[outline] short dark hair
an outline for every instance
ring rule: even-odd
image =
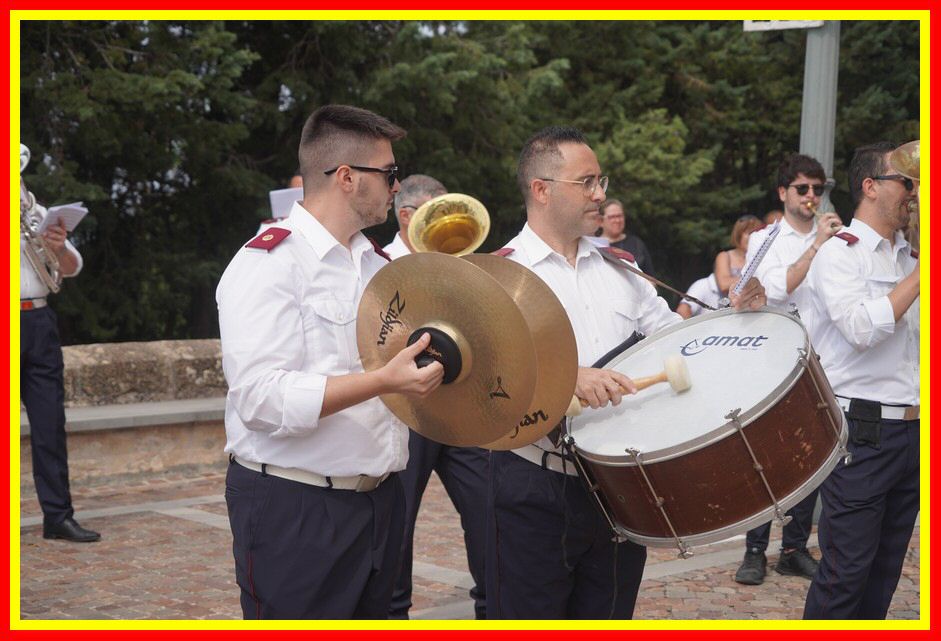
[[[407,132],[384,117],[367,110],[347,105],[326,105],[313,112],[304,125],[298,150],[300,171],[306,182],[321,177],[323,172],[342,164],[358,163],[358,156],[365,152],[372,143],[379,140],[397,141],[405,137]]]
[[[574,127],[556,126],[549,126],[539,131],[531,137],[524,145],[519,158],[517,170],[517,183],[523,195],[524,202],[529,203],[529,187],[532,180],[544,176],[549,173],[552,166],[563,159],[558,147],[562,144],[571,143],[589,145],[588,141],[582,132]]]
[[[787,156],[779,166],[777,174],[777,187],[787,188],[797,178],[798,174],[802,174],[808,177],[817,179],[822,182],[826,182],[826,173],[822,165],[816,159],[803,154],[795,153]]]
[[[865,179],[884,174],[887,170],[886,154],[894,150],[898,145],[892,142],[882,141],[873,144],[857,148],[851,161],[849,171],[849,184],[851,196],[855,206],[859,205],[862,200],[862,184]]]

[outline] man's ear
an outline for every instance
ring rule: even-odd
[[[872,177],[867,177],[862,180],[861,186],[861,191],[863,198],[867,198],[874,199],[876,196],[876,182]]]
[[[548,182],[537,179],[533,179],[530,183],[530,193],[533,200],[543,205],[547,204],[549,195],[549,186]]]
[[[406,229],[410,223],[413,211],[411,208],[402,208],[398,210],[398,218],[401,229]]]
[[[352,192],[353,188],[353,177],[351,169],[343,164],[335,173],[330,176],[341,189],[346,192]]]
[[[783,203],[785,202],[787,188],[785,187],[780,187],[779,185],[778,189],[778,193],[780,201]]]

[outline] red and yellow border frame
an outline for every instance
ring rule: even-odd
[[[430,621],[320,622],[61,620],[22,619],[20,615],[20,496],[19,375],[18,360],[19,312],[14,295],[19,272],[16,219],[11,215],[9,234],[9,324],[10,438],[7,444],[9,505],[7,529],[3,530],[9,549],[9,600],[3,602],[8,609],[8,625],[0,625],[10,636],[63,635],[96,638],[103,633],[168,634],[228,635],[267,630],[296,635],[301,630],[329,630],[331,635],[359,636],[382,630],[383,638],[422,634],[524,636],[541,639],[590,632],[592,638],[626,633],[657,636],[689,633],[720,639],[732,634],[775,635],[811,634],[852,638],[887,633],[933,637],[931,621],[931,511],[930,366],[931,326],[930,264],[931,216],[922,216],[922,276],[927,282],[921,305],[923,331],[921,344],[922,424],[921,590],[920,619],[916,621],[687,621]],[[158,19],[355,20],[463,19],[468,20],[721,20],[769,19],[918,20],[921,24],[921,140],[925,175],[930,176],[931,67],[932,35],[934,0],[906,3],[891,11],[885,3],[840,1],[821,8],[820,3],[772,3],[782,8],[755,8],[754,3],[739,0],[720,3],[723,9],[703,11],[693,2],[666,1],[660,10],[624,10],[624,4],[610,0],[595,1],[581,10],[566,9],[561,2],[514,2],[519,8],[505,9],[507,3],[483,0],[472,10],[438,10],[431,1],[405,2],[401,10],[388,10],[389,4],[362,0],[355,10],[312,10],[312,5],[337,6],[331,3],[282,0],[274,10],[253,10],[250,2],[199,2],[197,11],[189,1],[146,2],[135,10],[126,10],[128,3],[104,0],[85,11],[63,1],[33,2],[11,0],[3,10],[2,38],[8,38],[9,65],[3,68],[9,93],[9,199],[12,213],[18,205],[19,81],[19,30],[21,21],[58,19],[115,20]],[[922,212],[930,212],[930,178],[921,184]]]

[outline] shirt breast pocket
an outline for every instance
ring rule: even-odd
[[[626,338],[632,332],[638,329],[641,310],[637,302],[631,299],[621,298],[611,300],[611,306],[614,313],[614,320],[618,328],[623,328],[627,331],[622,335]]]
[[[327,369],[339,373],[348,373],[352,368],[353,362],[357,355],[355,328],[355,309],[352,301],[345,301],[334,298],[317,298],[304,304],[304,330],[309,343],[316,351],[312,357],[319,363],[323,363]]]
[[[867,279],[867,285],[871,299],[880,298],[889,294],[896,286],[900,280],[899,276],[880,274],[872,274]]]

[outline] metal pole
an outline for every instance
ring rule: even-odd
[[[820,212],[833,210],[828,196],[835,184],[833,173],[838,70],[839,62],[840,21],[825,21],[822,27],[809,29],[807,33],[800,138],[799,152],[816,158],[823,166],[827,175],[827,188],[821,200]]]

